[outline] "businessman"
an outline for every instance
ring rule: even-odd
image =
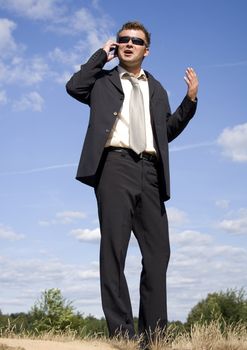
[[[71,96],[90,107],[90,118],[76,178],[80,181],[93,187],[96,195],[101,234],[100,255],[100,271],[102,304],[108,327],[110,337],[119,333],[126,334],[131,338],[135,335],[131,303],[124,271],[126,255],[132,230],[139,244],[142,257],[142,270],[140,278],[139,333],[150,334],[158,327],[163,329],[167,322],[166,289],[166,274],[170,253],[167,216],[164,202],[170,198],[169,162],[168,157],[168,143],[177,137],[195,114],[197,102],[198,81],[195,71],[191,68],[186,69],[184,78],[187,86],[187,93],[175,112],[171,114],[167,93],[158,81],[148,72],[142,69],[143,60],[149,55],[150,35],[144,26],[138,22],[129,22],[124,24],[117,34],[116,41],[108,40],[103,47],[96,51],[86,63],[71,78],[66,85],[67,91]],[[104,65],[116,57],[120,64],[111,70],[105,70]]]

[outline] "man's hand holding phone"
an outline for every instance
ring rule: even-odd
[[[110,40],[107,41],[103,47],[103,49],[107,54],[107,62],[111,61],[113,58],[117,57],[117,52],[118,46],[119,44],[114,41],[110,39]]]

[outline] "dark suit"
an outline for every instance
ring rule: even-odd
[[[66,85],[67,91],[72,97],[90,106],[90,118],[76,178],[81,181],[95,188],[99,211],[99,216],[101,227],[101,285],[103,306],[111,335],[119,329],[133,333],[133,321],[128,292],[123,272],[131,228],[138,240],[142,252],[144,268],[142,272],[141,282],[140,322],[139,331],[153,330],[159,321],[160,326],[164,326],[167,320],[166,311],[166,295],[165,274],[169,258],[169,242],[166,213],[163,201],[170,199],[170,191],[168,143],[179,135],[194,115],[196,108],[196,103],[192,101],[186,96],[176,111],[171,115],[167,94],[159,82],[150,73],[145,72],[148,79],[150,100],[150,114],[155,146],[158,160],[155,164],[142,163],[128,155],[123,159],[117,154],[108,155],[104,148],[124,99],[120,78],[117,69],[102,70],[107,60],[107,55],[103,49],[99,49],[81,68],[80,72],[75,73]],[[141,196],[137,189],[140,183],[138,177],[139,171],[146,171],[142,180],[146,193]],[[149,232],[149,244],[140,232]],[[122,198],[118,187],[120,182],[125,190]],[[131,215],[126,219],[126,207]],[[116,284],[121,289],[122,293],[116,291]],[[127,173],[129,179],[123,176],[123,172]],[[121,223],[125,228],[120,232]],[[154,251],[150,259],[150,249]],[[119,279],[113,280],[117,274]],[[111,256],[110,250],[115,251]],[[129,191],[129,196],[124,195]]]

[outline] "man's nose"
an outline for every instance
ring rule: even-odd
[[[131,37],[128,42],[128,43],[125,44],[128,46],[132,46],[133,44]]]

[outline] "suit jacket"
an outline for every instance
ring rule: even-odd
[[[104,148],[110,132],[123,103],[124,96],[118,71],[116,67],[111,70],[104,70],[103,67],[107,61],[107,54],[103,49],[99,49],[92,56],[81,68],[78,72],[73,75],[66,85],[67,92],[73,97],[81,102],[90,106],[90,117],[79,164],[77,172],[76,179],[91,186],[96,187],[100,172],[101,164],[103,160]],[[196,108],[196,103],[192,101],[186,96],[175,112],[171,114],[167,93],[161,85],[149,72],[145,71],[148,79],[150,99],[150,109],[151,121],[157,154],[159,161],[159,171],[161,196],[164,201],[170,199],[170,189],[169,166],[168,143],[179,135],[194,115]]]

